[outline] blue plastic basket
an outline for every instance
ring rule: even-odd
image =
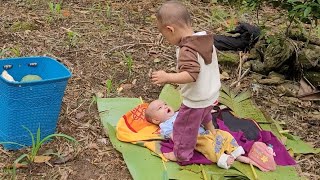
[[[24,127],[28,128],[36,136],[37,129],[40,127],[42,138],[55,132],[56,126],[60,111],[62,100],[68,79],[71,77],[71,73],[64,65],[53,59],[48,57],[23,57],[21,58],[12,58],[0,60],[0,74],[5,69],[17,82],[9,82],[0,75],[0,140],[2,142],[13,142],[28,146],[32,145],[31,137],[27,130]],[[36,75],[41,76],[42,80],[27,82],[19,82],[25,75]],[[5,149],[12,150],[20,149],[22,147],[18,145],[4,143],[3,145]]]

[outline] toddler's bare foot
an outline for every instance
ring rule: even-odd
[[[234,163],[234,159],[235,160],[233,156],[229,156],[227,160],[227,165],[230,166]]]
[[[164,157],[171,161],[177,161],[177,159],[173,152],[169,152],[171,153],[163,153]]]

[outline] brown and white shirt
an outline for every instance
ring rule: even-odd
[[[216,50],[213,44],[213,35],[209,35],[205,32],[200,32],[190,36],[186,37],[181,40],[176,51],[177,59],[177,68],[178,72],[186,71],[191,75],[195,82],[184,84],[180,84],[180,89],[183,99],[183,104],[191,108],[204,108],[209,106],[213,104],[218,99],[219,95],[219,90],[221,86],[219,69],[217,57]]]

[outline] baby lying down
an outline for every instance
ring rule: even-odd
[[[215,163],[220,167],[228,170],[235,160],[246,163],[250,163],[258,167],[263,171],[269,171],[261,167],[256,163],[250,159],[241,155],[245,154],[244,149],[240,146],[238,144],[232,135],[228,132],[216,129],[210,131],[205,129],[201,126],[199,129],[199,135],[197,139],[196,150],[202,153],[206,158]],[[160,132],[164,137],[173,139],[172,135],[174,123],[177,116],[178,116],[179,112],[174,112],[173,108],[169,106],[161,100],[153,100],[149,105],[145,113],[146,118],[149,122],[160,126]],[[164,153],[163,155],[168,159],[172,161],[176,161],[175,156],[172,151],[171,153]]]

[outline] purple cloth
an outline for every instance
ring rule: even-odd
[[[204,156],[204,155],[199,152],[194,150],[194,151],[193,155],[189,161],[180,162],[176,162],[180,165],[183,166],[193,164],[211,164],[213,163]],[[164,153],[168,153],[173,151],[173,149],[174,145],[172,140],[170,138],[169,140],[163,141],[161,143],[161,152]]]
[[[242,131],[236,132],[230,131],[230,129],[225,125],[223,121],[218,118],[217,119],[217,123],[219,127],[219,129],[229,132],[237,141],[239,145],[243,147],[247,154],[250,150],[254,142],[256,141],[263,142],[267,144],[271,144],[276,155],[274,158],[277,165],[285,166],[288,165],[295,165],[296,163],[292,157],[290,156],[285,147],[277,138],[272,132],[268,131],[261,130],[259,133],[258,138],[254,141],[252,140],[248,140],[244,135]]]
[[[173,126],[173,140],[174,144],[173,151],[177,159],[177,161],[181,162],[188,161],[192,158],[194,153],[194,149],[196,145],[199,128],[201,124],[205,124],[212,121],[212,116],[211,111],[213,107],[211,106],[204,108],[191,108],[186,106],[183,103],[179,110],[179,112]]]

